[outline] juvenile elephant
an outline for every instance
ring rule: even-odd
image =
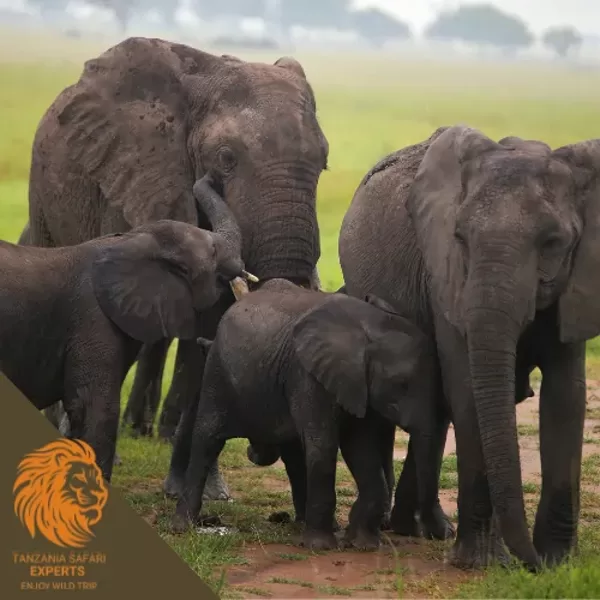
[[[229,284],[246,290],[244,265],[240,257],[241,232],[225,205],[204,179],[194,186],[194,193],[201,208],[211,221],[213,233],[178,221],[162,220],[138,227],[125,234],[108,235],[77,245],[55,249],[22,246],[0,241],[0,271],[3,277],[0,292],[0,369],[40,410],[62,400],[69,417],[71,437],[84,439],[93,447],[105,478],[110,482],[118,425],[121,386],[143,343],[151,343],[165,337],[195,339],[197,335],[197,313],[215,304]]]
[[[272,280],[240,300],[223,317],[207,358],[205,376],[196,410],[193,405],[176,438],[166,490],[179,496],[172,527],[180,532],[200,516],[203,490],[209,468],[229,438],[246,437],[259,444],[278,445],[290,479],[296,516],[305,522],[304,544],[312,548],[334,548],[335,476],[338,447],[357,483],[359,495],[346,534],[346,544],[370,549],[379,545],[379,532],[387,501],[386,481],[375,441],[384,418],[410,432],[416,452],[419,505],[422,521],[427,527],[437,502],[438,480],[431,443],[431,372],[434,360],[432,344],[413,324],[391,311],[389,305],[371,296],[364,301],[344,295],[305,290],[285,280]]]
[[[600,334],[600,139],[552,149],[542,142],[510,137],[496,142],[471,127],[441,127],[428,139],[383,158],[363,179],[343,221],[339,242],[340,260],[349,295],[377,294],[411,317],[436,338],[445,402],[455,427],[459,470],[458,529],[452,560],[459,566],[485,565],[495,558],[507,559],[501,542],[533,570],[544,560],[551,564],[563,560],[576,543],[580,501],[580,476],[585,400],[585,340]],[[528,533],[521,482],[515,403],[530,395],[529,373],[537,365],[543,374],[540,401],[540,443],[543,485],[532,540]],[[391,520],[402,526],[411,516],[414,504],[414,449],[411,441]],[[439,453],[441,457],[447,427],[439,431]]]
[[[77,244],[107,233],[122,232],[157,219],[172,219],[210,228],[205,215],[197,212],[191,193],[193,182],[211,172],[221,184],[220,190],[242,229],[242,257],[248,269],[264,281],[278,276],[306,286],[315,286],[320,246],[315,204],[318,179],[327,164],[328,143],[317,121],[315,97],[300,63],[286,56],[271,65],[212,55],[187,46],[156,39],[133,37],[121,42],[87,63],[79,80],[60,94],[39,123],[33,145],[30,181],[30,227],[33,246],[63,246]],[[151,436],[160,394],[163,367],[169,339],[143,347],[126,413],[135,431]],[[159,435],[170,438],[181,414],[181,403],[199,388],[203,371],[201,350],[196,344],[180,340],[173,379],[161,418]],[[212,340],[219,318],[235,299],[229,293],[201,319],[202,335]],[[217,498],[225,487],[218,476],[208,482]]]

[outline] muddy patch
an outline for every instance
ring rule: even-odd
[[[228,582],[232,589],[245,597],[268,598],[321,598],[326,597],[349,598],[413,598],[425,596],[436,597],[435,590],[443,590],[442,597],[469,575],[444,563],[442,548],[436,543],[437,548],[421,540],[412,540],[390,536],[380,551],[370,553],[348,552],[333,552],[318,554],[291,545],[247,546],[242,553],[248,564],[229,570]]]
[[[377,552],[366,553],[343,551],[315,554],[294,544],[247,544],[242,548],[242,565],[229,568],[227,576],[228,590],[237,597],[250,598],[420,598],[437,598],[450,597],[457,586],[469,579],[480,577],[481,573],[467,572],[456,569],[447,564],[445,557],[452,542],[442,543],[385,534],[382,548]],[[541,471],[539,451],[539,386],[534,386],[536,395],[517,406],[517,418],[525,497],[529,508],[530,519],[536,509],[541,479]],[[584,459],[598,455],[597,466],[592,457],[587,470],[594,475],[600,471],[600,384],[596,381],[589,381],[583,452]],[[354,499],[353,482],[345,479],[343,485],[338,481],[338,518],[342,527],[346,525],[347,511]],[[599,491],[594,478],[584,475],[582,489],[585,496],[583,518],[596,518],[596,512],[587,507]],[[457,489],[452,484],[439,491],[443,510],[456,521]],[[289,485],[283,471],[278,476],[272,472],[261,479],[261,484],[272,491],[280,492],[289,491]],[[403,461],[406,455],[407,435],[398,431],[394,454],[396,461]],[[456,454],[454,429],[450,426],[444,456],[449,457]],[[280,461],[276,466],[282,469]]]

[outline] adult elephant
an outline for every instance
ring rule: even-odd
[[[502,543],[531,568],[537,568],[543,559],[551,565],[564,559],[576,543],[580,501],[580,477],[585,406],[585,342],[600,332],[600,139],[552,149],[544,143],[511,137],[496,142],[475,129],[460,126],[440,128],[428,139],[388,156],[373,168],[361,182],[343,222],[339,247],[346,287],[351,295],[377,294],[414,318],[436,337],[444,394],[453,421],[457,444],[459,480],[457,537],[452,554],[453,563],[462,566],[486,565],[494,559],[507,559]],[[543,486],[531,541],[524,508],[515,409],[515,402],[528,396],[529,373],[537,365],[543,374],[540,401],[540,444]],[[414,465],[411,446],[398,487],[392,521],[405,522],[411,515],[411,481]],[[447,428],[442,428],[439,441],[441,455]]]
[[[34,139],[30,177],[28,233],[24,232],[34,246],[61,246],[77,244],[107,233],[124,232],[141,224],[160,219],[180,220],[210,229],[208,218],[197,211],[192,195],[193,183],[209,171],[239,224],[243,237],[242,252],[247,269],[262,280],[285,278],[305,286],[314,285],[320,246],[315,204],[318,179],[327,162],[328,143],[317,121],[315,97],[299,62],[284,56],[271,65],[212,55],[184,45],[139,37],[129,38],[86,63],[78,82],[61,92],[41,120]],[[150,435],[159,400],[167,341],[142,348],[128,410],[135,430]],[[194,393],[202,378],[204,354],[197,344],[180,340],[173,381],[166,404],[176,408],[171,427],[177,422],[182,398]],[[203,316],[199,334],[211,340],[221,315],[235,299],[230,295]],[[208,483],[213,497],[223,497],[224,483],[216,469]]]

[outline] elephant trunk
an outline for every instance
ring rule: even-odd
[[[538,568],[540,561],[528,532],[523,496],[515,406],[515,367],[517,342],[522,328],[530,316],[531,297],[535,298],[535,275],[525,266],[515,275],[512,265],[519,264],[511,261],[506,246],[499,244],[486,255],[486,260],[479,260],[470,276],[466,292],[470,300],[465,313],[469,362],[476,413],[492,505],[498,518],[503,538],[510,551],[530,568]]]
[[[233,214],[222,197],[212,186],[207,175],[202,179],[197,181],[193,187],[193,194],[200,209],[210,223],[213,232],[221,236],[225,243],[225,250],[220,259],[219,269],[222,275],[228,279],[234,276],[230,281],[231,289],[237,301],[249,291],[245,278],[257,281],[255,277],[246,271],[241,257],[242,251],[242,237],[241,230]],[[244,280],[240,275],[244,276]]]
[[[210,222],[213,232],[217,233],[223,237],[232,256],[241,256],[242,246],[242,236],[240,228],[233,214],[224,200],[205,178],[195,182],[193,189],[194,197],[200,209]]]
[[[244,239],[244,257],[249,269],[261,279],[282,278],[303,284],[311,283],[320,253],[319,231],[316,212],[316,177],[309,168],[304,169],[297,167],[293,169],[289,167],[269,168],[262,175],[257,187],[258,198],[247,199],[253,205],[246,207],[243,225]]]

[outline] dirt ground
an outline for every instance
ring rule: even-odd
[[[456,586],[468,579],[479,575],[462,571],[447,565],[444,558],[449,544],[386,535],[381,549],[374,553],[344,551],[315,554],[297,546],[278,544],[269,545],[249,544],[244,549],[243,556],[246,564],[229,568],[227,577],[229,589],[245,598],[363,598],[424,598],[449,597]],[[534,387],[537,395],[517,406],[521,459],[526,501],[529,509],[535,510],[537,494],[541,482],[538,427],[538,390]],[[584,457],[600,453],[600,382],[588,379],[588,403],[583,452]],[[456,489],[441,489],[440,494],[443,507],[447,514],[456,516]],[[455,453],[454,431],[450,429],[445,452],[446,456]],[[400,440],[395,452],[397,460],[405,457],[405,445]],[[584,482],[583,489],[597,492],[597,487]],[[285,489],[281,481],[273,480],[274,489]]]

